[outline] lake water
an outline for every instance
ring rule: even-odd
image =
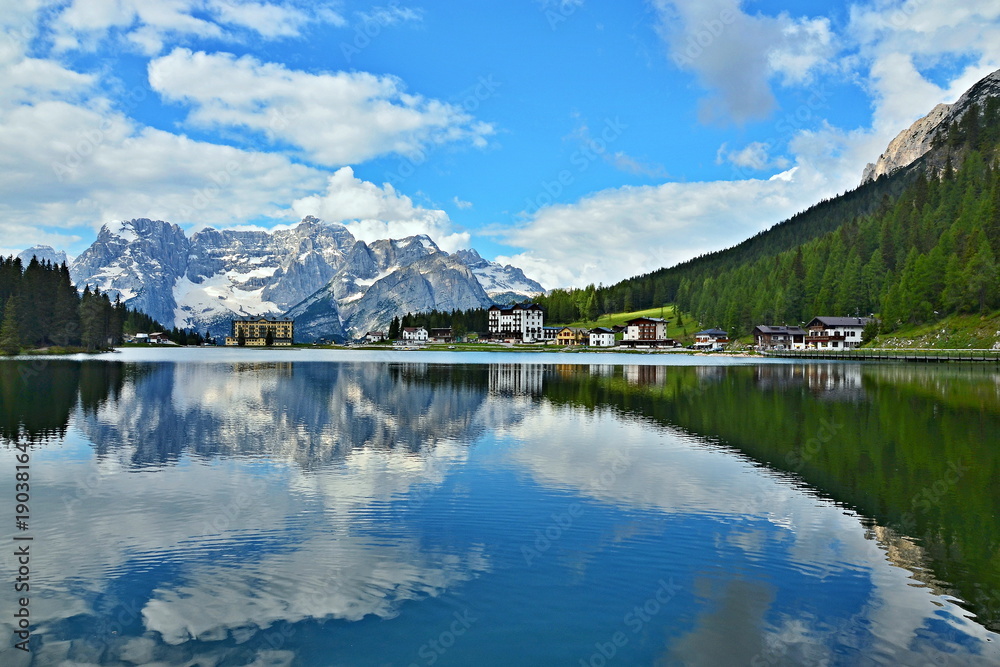
[[[397,353],[225,350],[129,350],[93,359],[0,361],[0,539],[4,540],[0,586],[0,664],[7,665],[501,665],[1000,665],[1000,373],[982,367],[780,363],[651,355]],[[30,544],[30,654],[13,649],[18,609],[16,545]],[[16,445],[30,451],[30,517],[24,530],[15,528]]]

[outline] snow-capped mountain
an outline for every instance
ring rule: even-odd
[[[362,335],[367,331],[384,327],[397,315],[434,309],[447,311],[489,306],[492,302],[470,269],[453,255],[441,251],[429,237],[421,235],[399,240],[378,240],[368,246],[360,241],[356,243],[344,265],[326,286],[287,312],[286,316],[296,321],[296,336],[307,340],[325,336],[336,313],[352,335]]]
[[[67,254],[63,251],[57,251],[49,245],[36,245],[23,251],[16,256],[21,259],[23,265],[26,266],[34,256],[41,262],[50,261],[54,265],[59,265],[64,262],[68,262]]]
[[[497,303],[507,303],[522,300],[526,297],[532,297],[546,291],[539,283],[527,277],[521,269],[510,265],[504,265],[484,259],[473,249],[455,251],[454,256],[470,268],[487,294]]]
[[[70,265],[71,275],[78,287],[88,284],[120,296],[130,306],[146,312],[165,325],[206,330],[217,336],[228,334],[233,317],[262,315],[295,317],[297,340],[308,340],[321,337],[337,340],[385,327],[395,315],[434,309],[447,310],[480,307],[493,303],[480,282],[526,290],[537,285],[517,269],[485,261],[473,250],[448,255],[424,234],[397,240],[359,241],[341,224],[327,224],[309,215],[294,227],[271,232],[205,229],[187,237],[176,224],[146,219],[111,222],[102,227],[96,241]]]

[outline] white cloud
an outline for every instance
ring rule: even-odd
[[[807,205],[814,195],[783,181],[748,180],[698,183],[669,183],[657,186],[627,187],[599,192],[584,198],[578,204],[543,207],[526,226],[499,235],[509,244],[529,250],[513,256],[496,258],[497,262],[514,264],[547,287],[582,286],[591,283],[609,284],[739,242]]]
[[[405,7],[401,7],[395,2],[391,2],[386,6],[376,6],[371,8],[367,11],[357,12],[359,19],[365,23],[373,23],[382,26],[391,26],[407,22],[419,22],[423,20],[423,12],[420,8]]]
[[[747,14],[741,9],[742,0],[650,0],[659,18],[658,31],[668,45],[675,66],[694,72],[709,91],[709,97],[702,102],[701,115],[703,121],[735,121],[740,123],[767,117],[777,105],[769,81],[778,74],[788,83],[803,83],[836,52],[829,22],[825,19],[798,19],[783,13],[775,17]]]
[[[361,162],[388,153],[414,155],[431,145],[460,141],[483,147],[493,127],[476,121],[458,106],[406,92],[399,78],[359,72],[311,73],[286,69],[282,64],[263,63],[249,56],[238,58],[232,54],[195,52],[177,48],[169,54],[149,63],[149,83],[166,99],[191,104],[190,123],[204,127],[244,128],[296,146],[318,163],[336,166]]]
[[[203,142],[135,124],[124,116],[57,101],[47,101],[0,111],[0,210],[6,243],[33,244],[39,237],[39,232],[30,233],[29,227],[38,225],[68,229],[80,226],[96,227],[109,218],[158,217],[180,223],[226,224],[266,215],[283,217],[288,209],[279,205],[323,185],[320,172],[292,163],[284,156],[252,152]],[[70,238],[50,242],[62,248]]]
[[[468,201],[462,200],[456,195],[453,199],[454,204],[460,209],[468,209],[473,207],[473,203]]]
[[[309,14],[291,4],[228,0],[159,0],[155,3],[144,0],[73,0],[59,11],[51,25],[54,43],[61,50],[92,48],[112,31],[117,32],[147,55],[154,55],[162,51],[168,39],[189,36],[219,39],[236,39],[240,30],[247,30],[265,39],[296,37],[309,21],[321,21],[343,26],[343,17],[328,8]]]
[[[871,68],[864,83],[874,102],[873,130],[891,137],[941,102],[953,102],[974,83],[1000,66],[1000,5],[994,2],[978,0],[956,4],[942,0],[892,0],[873,6],[852,5],[847,34],[858,46],[860,56]],[[925,72],[936,66],[951,64],[957,56],[969,61],[963,70],[952,71],[945,86],[940,86],[928,79]]]
[[[298,8],[258,2],[235,2],[224,0],[217,0],[210,5],[222,23],[247,28],[266,38],[294,37],[299,35],[303,27],[310,21],[311,17]],[[328,21],[338,25],[343,25],[343,19],[335,15],[327,17]]]
[[[292,208],[298,216],[312,215],[332,223],[343,223],[359,240],[370,241],[388,238],[400,238],[420,234],[428,234],[446,253],[469,247],[470,234],[456,230],[446,211],[415,206],[409,197],[398,192],[388,182],[381,186],[356,178],[351,167],[343,167],[330,176],[325,192],[304,197],[293,202]]]
[[[730,150],[725,142],[717,151],[716,160],[717,165],[727,162],[739,168],[744,169],[759,171],[773,167],[784,168],[788,166],[788,160],[782,157],[772,158],[770,154],[771,146],[764,142],[752,142],[737,150]]]

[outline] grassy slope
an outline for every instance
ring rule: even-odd
[[[910,326],[894,331],[890,334],[877,337],[868,347],[895,348],[972,349],[990,349],[1000,341],[1000,311],[980,315],[976,314],[952,315],[936,322]]]
[[[546,326],[565,326],[589,328],[600,327],[609,327],[617,325],[623,325],[629,320],[639,317],[662,317],[669,321],[667,329],[667,337],[677,340],[693,340],[693,334],[705,328],[696,323],[689,314],[682,313],[684,327],[677,326],[675,322],[676,318],[671,307],[667,306],[663,308],[654,308],[636,311],[603,315],[597,321],[577,321],[567,325],[546,323]]]

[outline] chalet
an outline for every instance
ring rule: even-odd
[[[450,343],[454,342],[453,330],[450,328],[431,328],[428,337],[428,341],[434,343]]]
[[[784,325],[780,326],[760,325],[754,328],[754,336],[755,346],[759,349],[804,349],[807,332],[799,326],[788,327]]]
[[[818,349],[852,349],[861,345],[863,328],[870,322],[872,318],[816,316],[807,324],[808,334],[805,338],[806,347]]]
[[[422,344],[427,343],[429,336],[428,331],[423,327],[404,327],[402,330],[402,340],[407,343],[416,344]]]
[[[166,333],[162,332],[154,332],[149,334],[148,335],[148,342],[154,344],[164,344],[169,342],[169,339]]]
[[[700,331],[695,334],[695,341],[693,348],[714,350],[719,349],[730,342],[727,331],[716,328]]]
[[[377,343],[385,341],[387,338],[387,334],[383,331],[368,331],[365,337],[365,341],[368,343]]]
[[[556,341],[557,345],[564,346],[579,346],[589,343],[589,334],[588,330],[584,328],[568,327],[563,327],[558,330]]]
[[[627,321],[621,344],[628,347],[673,347],[677,344],[674,340],[666,338],[666,332],[668,321],[661,318],[649,317],[640,317]]]
[[[544,339],[544,328],[543,324],[544,312],[540,305],[528,303],[508,305],[493,305],[487,310],[488,320],[488,329],[491,338],[520,340],[527,343],[533,342]]]
[[[612,329],[600,327],[589,330],[589,345],[592,347],[614,347],[616,344],[615,337],[615,333]]]
[[[293,344],[294,321],[263,316],[243,318],[232,320],[232,332],[225,340],[225,345],[267,346],[269,340],[271,345],[278,346],[289,346]]]

